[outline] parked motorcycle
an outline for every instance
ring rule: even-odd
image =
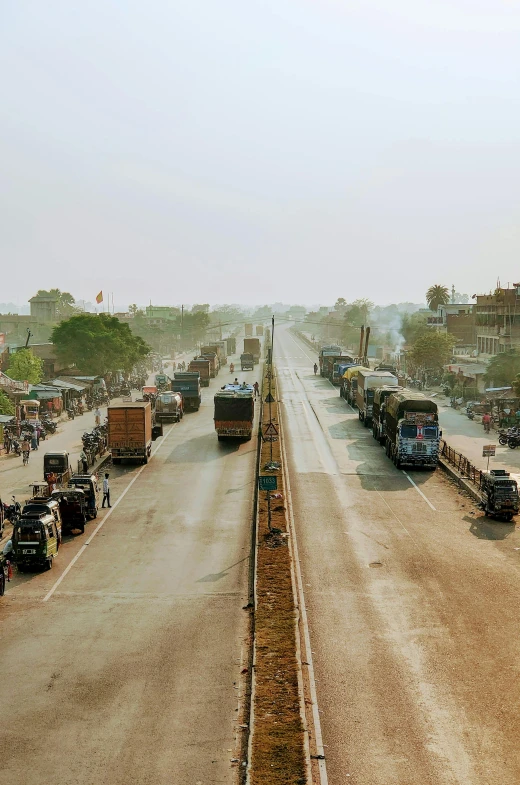
[[[518,435],[512,435],[508,437],[508,439],[507,444],[510,449],[516,449],[516,447],[520,446],[520,434],[516,434]]]
[[[73,420],[75,419],[75,412],[73,407],[68,407],[67,410],[68,419]]]
[[[13,494],[12,498],[12,502],[10,505],[4,504],[4,517],[9,520],[12,525],[14,525],[21,515],[21,505],[16,500],[15,496]]]

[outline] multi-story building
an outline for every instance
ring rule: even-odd
[[[493,294],[485,295],[478,295],[475,310],[477,347],[479,355],[490,356],[512,349],[520,349],[520,283],[506,289],[498,288]]]
[[[454,353],[463,355],[476,353],[477,342],[476,337],[476,331],[474,307],[473,304],[461,303],[450,303],[445,305],[440,305],[436,313],[428,316],[428,324],[453,336],[457,342],[454,349]]]

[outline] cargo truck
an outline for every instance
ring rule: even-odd
[[[359,365],[354,365],[346,369],[343,375],[343,385],[340,391],[340,395],[347,401],[347,403],[353,407],[356,406],[356,399],[358,378],[357,380],[358,370],[371,370]]]
[[[326,374],[323,373],[323,363],[324,357],[335,355],[341,355],[341,347],[338,345],[327,345],[321,347],[319,351],[319,364],[320,374],[322,377]]]
[[[227,342],[224,340],[218,342],[218,346],[220,350],[219,357],[220,362],[220,366],[227,365]]]
[[[159,392],[165,390],[169,389],[169,382],[170,382],[169,378],[166,374],[160,373],[155,375],[155,385]]]
[[[356,401],[358,409],[359,420],[367,427],[371,425],[372,421],[373,402],[375,390],[379,387],[386,385],[393,386],[397,386],[397,377],[386,371],[378,371],[359,369],[357,376],[357,382]]]
[[[354,365],[354,358],[345,352],[340,352],[336,354],[325,355],[322,359],[322,371],[321,375],[325,378],[328,378],[332,383],[334,374],[334,365],[337,363],[342,363],[350,365]]]
[[[188,372],[195,373],[193,372],[198,372],[200,377],[200,385],[203,387],[208,387],[210,383],[210,363],[209,359],[205,358],[195,358],[189,363],[188,368]]]
[[[252,354],[255,364],[259,363],[261,354],[261,343],[259,338],[256,337],[252,338],[244,338],[244,354]]]
[[[221,364],[221,346],[217,343],[213,343],[215,344],[201,346],[200,352],[200,356],[207,356],[216,355],[216,367],[217,373],[220,368]]]
[[[201,385],[199,372],[175,372],[172,384],[172,391],[180,393],[183,397],[185,411],[198,411],[201,403]]]
[[[251,439],[253,427],[254,413],[254,393],[252,385],[227,385],[216,393],[214,399],[214,422],[219,441],[230,438]]]
[[[209,361],[210,365],[209,364],[210,374],[210,378],[214,378],[218,375],[219,369],[219,362],[218,357],[216,353],[212,352],[213,353],[208,353],[202,354],[193,359],[204,359]]]
[[[380,444],[384,444],[386,429],[386,400],[391,394],[403,390],[401,386],[384,386],[376,389],[374,393],[372,419],[372,432],[373,436]]]
[[[256,328],[256,336],[263,336],[264,332],[264,329],[263,325],[257,325]]]
[[[245,324],[245,336],[248,337],[252,337],[253,333],[253,324]]]
[[[150,402],[143,401],[125,403],[109,405],[107,409],[108,421],[108,448],[111,453],[113,464],[119,464],[123,458],[134,459],[146,464],[151,454],[152,442],[152,410]]]
[[[345,372],[349,367],[352,367],[356,364],[353,362],[347,362],[341,361],[333,363],[332,376],[331,381],[334,386],[342,386],[343,382],[343,376]],[[344,358],[345,360],[351,358]]]
[[[406,465],[436,468],[438,461],[440,438],[441,434],[438,421],[438,408],[436,402],[419,393],[414,393],[409,390],[390,394],[386,402],[385,429],[385,446],[386,454],[394,463],[399,468]]]
[[[226,339],[227,347],[227,355],[230,356],[235,354],[236,352],[236,337],[233,336]]]
[[[252,354],[248,353],[244,353],[240,356],[241,368],[242,371],[247,370],[254,370],[254,358]]]

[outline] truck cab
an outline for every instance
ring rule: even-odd
[[[242,371],[247,370],[254,370],[254,359],[253,354],[248,353],[244,353],[240,356],[241,368]]]

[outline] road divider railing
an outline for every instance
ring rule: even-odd
[[[473,464],[468,458],[447,444],[446,440],[441,440],[440,445],[440,457],[445,461],[455,468],[462,478],[471,482],[479,489],[482,487],[482,477],[484,472]]]
[[[254,675],[252,693],[250,755],[247,779],[250,785],[285,785],[289,783],[305,785],[307,781],[307,768],[304,737],[304,711],[300,677],[301,669],[297,654],[297,614],[294,590],[286,499],[280,439],[282,435],[279,424],[277,386],[273,367],[266,362],[262,384],[262,413],[260,431],[260,456],[258,466],[258,500],[257,507],[254,627]]]

